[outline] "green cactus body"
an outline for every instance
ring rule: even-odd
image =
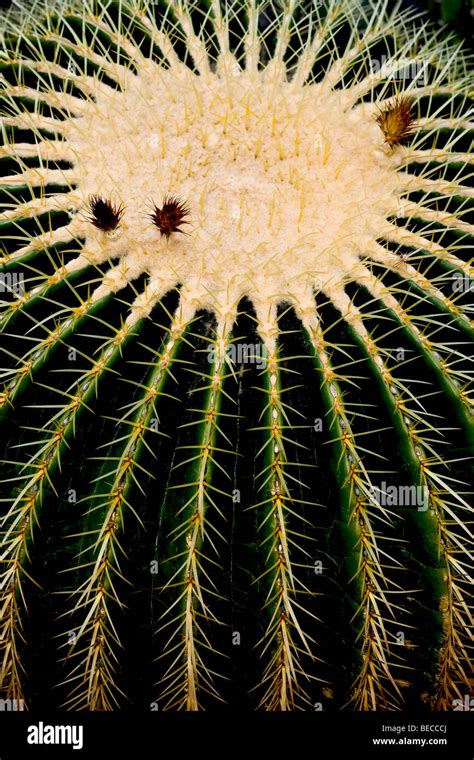
[[[472,58],[413,12],[397,5],[349,0],[246,2],[210,0],[47,0],[1,15],[2,131],[0,195],[2,250],[2,382],[0,410],[3,435],[0,517],[0,697],[32,704],[46,698],[71,710],[155,709],[394,710],[412,706],[449,711],[470,692],[472,640],[470,462],[473,439],[470,387],[472,203]]]

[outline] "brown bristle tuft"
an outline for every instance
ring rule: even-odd
[[[89,207],[91,215],[88,219],[96,228],[106,232],[110,232],[116,229],[119,225],[125,209],[123,205],[116,206],[110,201],[98,195],[92,195],[89,199]]]
[[[183,224],[190,224],[184,219],[189,215],[190,211],[183,200],[174,195],[165,195],[163,199],[163,204],[161,208],[155,205],[153,212],[149,215],[155,225],[160,231],[161,235],[167,238],[174,232],[179,232],[185,234],[179,227]]]
[[[412,100],[407,96],[400,96],[384,109],[380,110],[376,120],[384,135],[386,143],[392,148],[397,145],[403,144],[413,133],[415,120],[412,110]]]

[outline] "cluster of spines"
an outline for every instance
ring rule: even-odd
[[[292,472],[296,463],[289,461],[286,452],[287,443],[298,447],[296,428],[290,423],[288,415],[295,412],[282,398],[281,373],[285,371],[277,354],[277,349],[269,350],[262,376],[265,399],[260,419],[261,425],[255,429],[261,431],[263,442],[257,456],[262,458],[264,464],[257,474],[258,496],[265,497],[250,508],[258,514],[258,528],[261,535],[260,550],[264,556],[263,571],[255,579],[265,590],[264,610],[268,618],[262,638],[257,644],[264,667],[261,683],[262,695],[260,705],[263,709],[284,711],[311,707],[311,702],[305,688],[311,680],[302,662],[307,657],[311,663],[316,659],[317,642],[305,630],[308,616],[317,621],[317,615],[311,609],[311,593],[299,575],[298,567],[310,567],[311,558],[307,550],[300,548],[301,524],[305,519],[298,511],[305,502],[292,494],[296,485],[303,485]],[[276,319],[273,325],[273,334],[278,335]]]
[[[141,523],[140,516],[129,499],[130,489],[135,485],[143,492],[140,479],[144,474],[152,477],[139,463],[141,451],[145,447],[153,454],[145,434],[159,434],[159,430],[151,427],[151,420],[158,419],[157,400],[164,393],[180,343],[180,336],[173,323],[163,339],[161,348],[151,362],[149,376],[141,386],[139,398],[129,405],[122,417],[114,419],[120,432],[126,431],[125,436],[118,435],[113,441],[103,444],[101,448],[120,443],[120,455],[95,457],[103,463],[104,471],[95,480],[95,492],[85,500],[91,504],[85,518],[86,526],[90,522],[95,526],[84,533],[84,542],[89,535],[95,536],[93,542],[81,549],[80,556],[90,557],[87,576],[72,596],[73,605],[69,614],[75,624],[70,630],[73,636],[73,644],[69,647],[65,660],[75,664],[64,684],[72,682],[74,686],[68,706],[72,709],[106,710],[116,706],[119,694],[115,682],[116,649],[121,646],[114,624],[114,608],[123,606],[114,583],[123,578],[120,568],[120,555],[124,552],[119,543],[124,529],[125,513],[130,512]],[[103,351],[98,361],[99,367],[105,367],[107,359],[111,363],[117,359],[124,344],[139,327],[139,323],[119,334],[110,347]]]
[[[314,354],[315,367],[321,384],[321,391],[327,407],[327,416],[334,455],[334,467],[340,491],[340,522],[348,527],[345,533],[346,549],[350,571],[346,580],[355,595],[352,623],[358,631],[355,643],[360,655],[360,671],[354,683],[351,700],[356,709],[368,710],[383,709],[396,709],[401,700],[401,693],[393,673],[394,645],[395,639],[390,630],[390,618],[394,619],[395,601],[392,596],[397,590],[386,569],[397,562],[386,552],[381,551],[380,544],[396,516],[389,510],[374,504],[373,489],[374,483],[364,464],[364,449],[353,430],[351,421],[359,412],[348,408],[341,385],[347,377],[340,374],[331,355],[332,351],[316,317],[310,315],[303,323],[309,345]]]
[[[192,442],[178,446],[173,470],[179,477],[179,483],[171,484],[164,496],[164,510],[171,510],[173,528],[161,541],[172,546],[167,557],[163,546],[163,567],[171,566],[173,571],[167,571],[168,579],[161,587],[162,594],[174,588],[176,599],[161,617],[158,633],[166,633],[161,659],[168,663],[159,684],[159,701],[168,709],[200,710],[204,694],[216,700],[221,700],[216,683],[216,675],[207,661],[213,648],[207,630],[210,625],[223,625],[213,611],[214,601],[223,598],[218,579],[223,570],[220,563],[221,549],[225,537],[215,524],[216,518],[226,524],[231,497],[216,486],[212,474],[216,468],[230,477],[224,468],[223,455],[233,455],[232,443],[221,429],[223,395],[229,396],[229,384],[235,383],[235,372],[227,355],[227,350],[232,341],[229,324],[217,324],[215,337],[207,339],[208,372],[199,372],[200,383],[193,389],[192,398],[199,398],[200,406],[190,406],[191,419],[180,428],[192,430]],[[190,372],[196,375],[197,370],[190,368]]]
[[[442,580],[434,600],[442,621],[442,644],[440,648],[436,694],[432,701],[437,709],[449,709],[455,698],[461,698],[462,688],[469,688],[470,683],[466,665],[470,660],[467,643],[470,637],[470,616],[464,584],[469,583],[469,566],[465,564],[469,553],[470,530],[463,523],[470,509],[462,494],[463,483],[445,475],[451,460],[437,452],[435,446],[443,446],[443,437],[423,409],[421,394],[414,398],[403,380],[396,379],[398,365],[389,366],[393,358],[380,348],[364,326],[362,314],[352,306],[347,312],[346,319],[354,339],[364,352],[370,370],[379,385],[382,396],[390,412],[398,438],[398,444],[413,485],[424,488],[427,507],[418,513],[418,527],[427,547],[428,572],[436,573]],[[459,532],[464,533],[460,541]]]

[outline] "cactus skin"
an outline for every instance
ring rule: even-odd
[[[472,80],[469,56],[412,12],[384,3],[284,1],[278,4],[205,0],[49,0],[2,16],[2,178],[0,182],[3,280],[13,291],[3,296],[1,424],[4,432],[0,524],[0,697],[53,703],[74,710],[151,709],[315,709],[395,710],[410,706],[449,711],[470,692],[472,624],[469,459],[473,441],[470,397],[470,256],[474,227],[467,217],[472,204]],[[401,96],[409,98],[414,120],[404,140],[385,141],[379,118]],[[181,198],[189,211],[188,226],[162,235],[149,216],[169,195]],[[419,507],[387,504],[376,489],[381,483],[422,488],[425,500]],[[124,212],[114,229],[102,229],[90,219],[90,196],[102,197]],[[395,70],[416,63],[413,78],[400,82]],[[237,351],[245,343],[259,355],[244,361]],[[12,286],[20,273],[24,291]],[[369,62],[385,60],[374,72]]]

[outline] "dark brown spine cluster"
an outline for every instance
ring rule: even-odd
[[[175,232],[186,234],[179,226],[190,223],[186,219],[190,212],[184,201],[175,195],[164,195],[163,202],[161,208],[154,204],[153,212],[149,215],[155,225],[159,230],[162,235],[169,239],[170,235]]]
[[[106,232],[110,232],[116,229],[119,225],[125,210],[123,205],[116,206],[110,201],[98,195],[92,195],[89,199],[89,208],[91,215],[87,218],[96,228]]]
[[[376,120],[384,135],[386,143],[392,148],[397,145],[403,144],[413,133],[415,120],[412,109],[412,100],[407,96],[399,96],[389,105],[384,109],[379,111]]]

